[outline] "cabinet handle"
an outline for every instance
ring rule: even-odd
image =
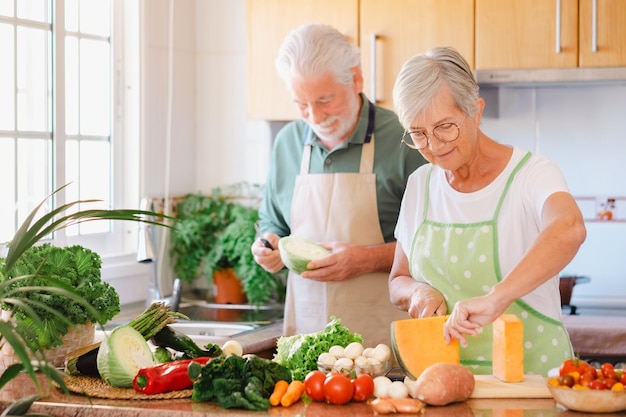
[[[370,98],[373,103],[377,102],[376,96],[377,88],[376,82],[377,76],[376,72],[377,68],[376,61],[376,50],[377,34],[373,32],[370,36],[370,54],[371,52],[370,61],[371,78],[370,80],[371,96]]]
[[[591,51],[595,53],[598,49],[597,38],[597,0],[592,0],[592,40]]]
[[[556,0],[556,20],[555,24],[556,28],[556,41],[555,50],[556,54],[560,54],[561,52],[561,0]]]

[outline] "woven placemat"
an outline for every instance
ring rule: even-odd
[[[83,376],[67,376],[65,379],[66,386],[70,392],[95,398],[108,399],[149,400],[171,399],[190,398],[192,394],[193,390],[189,389],[149,395],[138,392],[131,388],[120,388],[112,387],[106,383],[103,379],[99,378]]]

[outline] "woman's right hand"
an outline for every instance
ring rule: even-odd
[[[275,248],[273,250],[268,248],[262,243],[260,239],[256,239],[251,247],[251,251],[254,256],[254,260],[267,271],[271,273],[275,273],[278,272],[284,268],[284,264],[282,261],[278,247],[279,236],[273,233],[267,233],[262,236]]]
[[[421,318],[445,315],[447,314],[447,305],[445,299],[442,294],[431,286],[425,283],[417,283],[411,295],[408,313],[411,318]]]

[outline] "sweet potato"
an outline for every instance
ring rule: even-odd
[[[422,401],[429,405],[441,406],[456,402],[463,401],[469,398],[473,391],[475,386],[475,380],[473,374],[463,366],[457,364],[447,363],[437,363],[426,368],[410,388],[409,395]]]

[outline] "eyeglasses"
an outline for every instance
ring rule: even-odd
[[[417,130],[413,131],[405,131],[402,137],[402,143],[413,149],[420,150],[426,148],[430,142],[430,136],[427,130]],[[448,122],[435,126],[432,131],[431,135],[433,136],[441,142],[446,143],[454,141],[459,137],[460,129],[456,123],[452,122]]]

